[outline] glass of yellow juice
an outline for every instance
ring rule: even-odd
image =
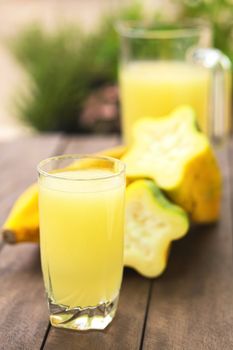
[[[165,23],[122,21],[117,24],[117,28],[120,34],[121,44],[121,56],[119,72],[120,98],[122,113],[122,125],[124,142],[129,145],[132,141],[132,131],[134,123],[139,119],[145,117],[162,117],[170,113],[174,108],[184,104],[192,106],[195,111],[200,128],[210,137],[221,138],[228,134],[230,130],[231,83],[230,60],[219,51],[211,48],[212,40],[212,32],[209,24],[202,21],[190,21],[182,23]]]
[[[125,180],[125,167],[123,162],[114,158],[83,155],[63,155],[43,160],[38,166],[40,229],[41,262],[45,287],[48,299],[50,314],[50,321],[53,326],[78,330],[103,329],[112,321],[116,311],[122,277],[123,265],[124,214]]]

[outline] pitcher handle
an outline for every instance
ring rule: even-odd
[[[232,127],[231,102],[231,63],[228,57],[219,50],[211,48],[194,48],[188,52],[188,60],[194,64],[207,68],[210,72],[210,97],[206,127],[207,128],[206,133],[214,144],[226,141],[230,135]]]

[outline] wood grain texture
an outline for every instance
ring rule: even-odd
[[[93,153],[101,151],[107,148],[111,148],[119,144],[120,144],[120,139],[118,135],[113,135],[111,136],[93,136],[89,137],[85,136],[81,136],[70,138],[64,151],[65,154],[72,153],[82,154],[87,153]]]
[[[40,268],[39,253],[39,249],[38,245],[30,244],[21,244],[14,246],[10,246],[5,244],[0,254],[0,349],[12,350],[19,349],[29,350],[34,349],[39,349],[48,325],[48,314],[44,290]],[[36,166],[39,161],[44,158],[50,156],[60,150],[62,144],[60,136],[40,136],[29,138],[12,143],[1,145],[0,160],[0,167],[4,170],[0,172],[0,181],[2,185],[0,189],[0,199],[1,203],[0,214],[1,225],[6,217],[14,201],[21,192],[36,179]]]
[[[61,146],[63,148],[65,147],[63,139],[58,135],[50,136],[52,135],[46,135],[44,136],[37,136],[20,139],[10,143],[0,144],[0,169],[1,167],[0,178],[1,183],[0,190],[0,200],[1,204],[0,217],[0,226],[2,225],[12,205],[21,192],[25,190],[29,185],[36,181],[37,175],[36,167],[39,161],[58,152]]]
[[[230,192],[230,196],[232,200],[231,203],[231,209],[232,219],[233,217],[233,137],[228,143],[228,155],[229,171],[229,179],[228,177]]]
[[[49,350],[60,350],[64,349],[69,350],[128,350],[138,350],[140,346],[145,317],[146,315],[146,308],[148,297],[150,281],[138,275],[134,272],[130,270],[126,270],[124,274],[123,283],[120,295],[120,301],[116,316],[111,325],[104,331],[92,331],[84,333],[66,330],[57,329],[51,326],[44,349]]]
[[[226,152],[222,150],[220,162],[224,177],[224,188],[221,219],[217,225],[193,228],[189,234],[183,239],[174,243],[172,249],[167,271],[161,278],[154,281],[145,333],[143,350],[159,350],[163,349],[170,350],[190,349],[216,350],[220,349],[229,350],[233,348],[233,334],[232,330],[233,318],[233,306],[232,302],[233,294],[232,263],[232,231],[231,208],[229,181],[229,166]]]
[[[39,349],[43,340],[48,324],[48,313],[45,296],[40,267],[39,250],[38,245],[32,244],[22,244],[15,246],[4,246],[0,255],[0,312],[1,316],[0,321],[0,349],[9,350],[13,350],[17,349],[21,350]]]
[[[15,246],[4,245],[0,253],[0,350],[30,350],[39,349],[43,342],[43,348],[47,350],[103,350],[134,350],[143,348],[145,350],[213,350],[217,349],[229,350],[233,348],[233,334],[232,330],[233,318],[232,240],[233,190],[233,142],[228,153],[223,150],[219,152],[221,165],[224,176],[224,190],[221,221],[216,225],[194,228],[187,237],[173,244],[167,271],[162,277],[152,281],[144,278],[131,270],[125,270],[119,306],[115,320],[104,332],[95,331],[84,333],[50,328],[47,338],[48,314],[40,268],[39,247],[33,244],[23,244]],[[0,165],[2,170],[0,174],[0,225],[4,220],[16,197],[32,182],[36,179],[35,167],[39,160],[56,153],[90,153],[114,146],[119,143],[118,137],[83,137],[62,138],[58,136],[39,136],[9,144],[0,144]]]

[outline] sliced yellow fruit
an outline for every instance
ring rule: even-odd
[[[126,164],[127,174],[130,178],[147,177],[155,180],[158,186],[176,203],[183,207],[190,215],[193,221],[202,223],[211,222],[217,220],[219,216],[221,193],[221,174],[215,157],[207,137],[198,130],[194,110],[186,105],[177,109],[168,116],[160,118],[143,118],[135,124],[134,131],[134,144],[122,158]]]
[[[187,233],[189,226],[188,216],[183,209],[167,200],[159,189],[152,180],[145,180],[141,179],[133,182],[127,187],[126,196],[126,224],[124,261],[125,265],[133,268],[146,277],[155,277],[161,274],[164,270],[167,264],[169,248],[172,241],[181,238]]]

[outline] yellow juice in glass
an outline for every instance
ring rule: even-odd
[[[132,62],[122,66],[120,73],[120,89],[122,113],[122,122],[124,139],[126,143],[132,142],[132,127],[135,121],[145,116],[160,117],[168,114],[176,107],[182,104],[189,104],[195,109],[200,127],[205,131],[207,129],[209,101],[209,94],[210,74],[207,69],[184,62],[174,61],[140,61],[136,62]]]
[[[39,179],[40,238],[42,267],[46,289],[50,303],[66,307],[67,309],[78,308],[84,309],[111,302],[117,299],[121,283],[123,267],[123,243],[124,221],[124,197],[125,185],[123,177],[114,177],[110,170],[91,169],[61,172],[56,174],[57,178],[43,177]],[[92,327],[86,326],[86,330]]]

